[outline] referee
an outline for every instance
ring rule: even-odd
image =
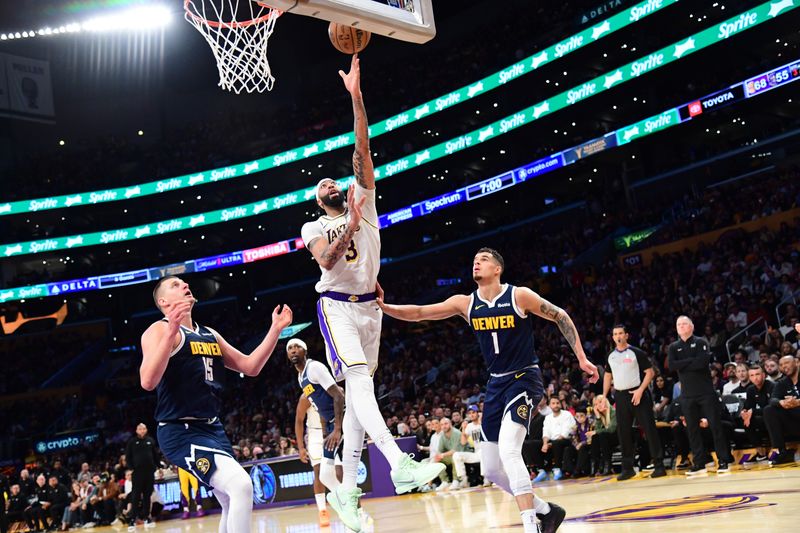
[[[718,461],[717,473],[726,473],[730,471],[729,462],[733,460],[730,455],[729,443],[725,439],[720,418],[720,400],[714,388],[709,369],[711,353],[707,341],[693,335],[694,325],[689,317],[681,314],[675,323],[679,339],[669,346],[668,355],[669,368],[678,373],[681,389],[680,403],[686,422],[686,429],[693,456],[693,466],[685,473],[689,476],[705,473],[708,460],[700,429],[700,417],[707,419],[709,427],[712,433]]]
[[[150,521],[151,495],[154,489],[154,478],[158,457],[156,451],[156,444],[153,438],[147,436],[148,429],[144,423],[139,423],[136,429],[136,435],[127,443],[125,455],[128,466],[132,469],[132,490],[130,496],[132,507],[129,525],[134,526],[137,518],[145,521],[146,526]]]
[[[603,384],[603,394],[607,397],[613,381],[615,389],[617,428],[622,456],[622,468],[617,480],[622,482],[635,476],[633,465],[634,460],[633,423],[634,416],[645,432],[652,460],[655,468],[650,477],[661,477],[666,475],[663,459],[663,450],[655,423],[652,400],[648,387],[654,376],[654,372],[648,356],[645,352],[628,344],[628,332],[623,324],[613,326],[612,333],[616,348],[608,355]]]

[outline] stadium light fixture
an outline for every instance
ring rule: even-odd
[[[72,23],[53,27],[47,26],[35,31],[29,30],[18,32],[0,32],[0,41],[20,39],[35,37],[45,37],[82,32],[146,31],[166,27],[171,23],[174,17],[172,12],[166,5],[150,5],[137,7],[105,15],[100,15],[79,23]]]

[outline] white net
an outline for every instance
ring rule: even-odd
[[[219,87],[239,94],[243,91],[250,93],[268,91],[272,89],[274,82],[267,56],[268,41],[274,29],[277,18],[281,15],[280,11],[250,0],[184,0],[185,17],[203,36],[211,48],[217,64],[219,75]]]

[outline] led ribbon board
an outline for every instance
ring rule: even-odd
[[[480,129],[375,168],[376,180],[384,179],[497,137],[547,115],[639,77],[733,36],[744,32],[770,19],[775,18],[796,8],[792,0],[782,0],[778,2],[768,2],[639,59],[578,86],[554,96]],[[63,237],[16,243],[4,244],[1,252],[4,257],[17,256],[127,241],[240,219],[295,205],[315,197],[315,189],[311,187],[252,203],[138,226]],[[336,181],[346,187],[353,181],[353,175]],[[623,140],[628,142],[641,133],[631,130]],[[676,115],[663,120],[675,120]],[[669,125],[660,124],[659,129]]]
[[[617,146],[617,139],[621,136],[624,140],[627,131],[637,128],[645,133],[627,135],[629,142],[693,119],[701,113],[691,113],[698,103],[716,99],[719,94],[742,94],[739,98],[724,98],[725,102],[714,106],[715,109],[730,105],[745,98],[744,89],[746,83],[787,69],[794,74],[781,83],[781,85],[800,79],[800,59],[791,63],[734,85],[729,88],[663,112],[647,119],[609,133],[602,137],[562,151],[507,172],[447,193],[380,216],[379,224],[382,229],[395,224],[432,213],[436,211],[485,196],[524,182],[533,177],[575,162],[579,159],[576,154],[588,157]],[[10,289],[0,291],[0,302],[19,300],[27,298],[59,295],[140,283],[158,279],[168,274],[179,275],[223,268],[268,259],[293,252],[305,248],[302,239],[298,237],[256,248],[135,271]],[[667,121],[665,117],[674,117],[677,112],[680,119]]]
[[[529,73],[544,65],[557,61],[571,53],[635,23],[679,1],[675,0],[646,0],[592,27],[575,34],[523,60],[478,81],[370,126],[370,136],[373,138],[418,121],[498,88],[512,80]],[[246,176],[252,173],[265,171],[285,164],[302,160],[354,144],[354,134],[350,132],[259,159],[239,164],[126,187],[71,194],[61,196],[17,201],[0,204],[0,216],[126,200],[164,192],[180,190],[199,185]]]

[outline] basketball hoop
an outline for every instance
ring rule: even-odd
[[[243,90],[249,93],[269,91],[272,89],[274,82],[267,56],[268,41],[274,29],[276,20],[283,12],[256,1],[246,0],[184,0],[185,17],[203,36],[211,48],[217,63],[219,75],[219,87],[240,94]]]

